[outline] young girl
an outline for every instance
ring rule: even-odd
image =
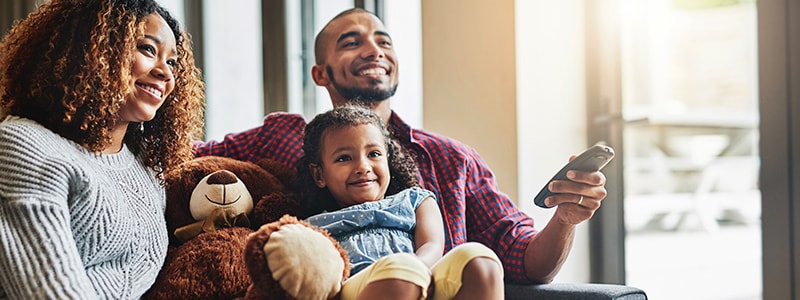
[[[455,248],[443,257],[444,232],[440,211],[432,193],[418,187],[416,168],[413,162],[389,136],[379,117],[368,109],[355,106],[343,106],[317,116],[305,127],[304,148],[305,156],[298,173],[301,201],[313,216],[306,221],[328,231],[349,253],[352,277],[345,282],[341,293],[342,299],[423,299],[427,297],[429,285],[433,290],[433,299],[503,299],[502,265],[496,255],[488,248],[478,243],[466,243]]]
[[[0,45],[0,200],[0,299],[139,299],[155,280],[167,252],[168,236],[164,217],[166,200],[160,174],[191,158],[191,140],[199,137],[202,127],[203,85],[194,63],[189,40],[181,33],[176,20],[153,0],[49,0],[11,29]]]

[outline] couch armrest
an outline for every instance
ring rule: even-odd
[[[563,283],[553,283],[549,284],[533,284],[529,285],[505,284],[505,295],[507,300],[522,300],[537,299],[560,300],[602,300],[606,299],[611,300],[647,300],[646,294],[643,290],[633,287],[623,285],[609,284],[599,284],[593,283],[585,284]]]

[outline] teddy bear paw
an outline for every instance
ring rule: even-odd
[[[329,299],[335,297],[341,289],[342,282],[349,276],[349,265],[346,253],[334,239],[329,236],[327,232],[289,215],[285,215],[280,220],[265,225],[248,237],[245,253],[245,261],[253,282],[247,293],[246,299],[260,299],[274,297],[280,295],[288,299]]]

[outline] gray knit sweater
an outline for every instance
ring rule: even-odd
[[[152,285],[165,258],[168,241],[165,219],[165,192],[152,171],[144,167],[125,146],[120,153],[107,155],[93,154],[86,149],[52,132],[30,120],[11,116],[0,122],[0,299],[137,299]]]

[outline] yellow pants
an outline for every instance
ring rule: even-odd
[[[457,246],[445,255],[430,269],[412,253],[399,253],[385,256],[344,282],[341,294],[341,300],[348,300],[355,299],[368,284],[376,281],[388,279],[399,279],[413,283],[420,287],[422,291],[422,299],[427,298],[427,290],[431,280],[431,272],[435,281],[434,300],[447,299],[452,299],[461,287],[461,277],[466,264],[476,257],[486,257],[496,261],[502,270],[502,265],[499,259],[491,249],[479,243],[470,242]]]

